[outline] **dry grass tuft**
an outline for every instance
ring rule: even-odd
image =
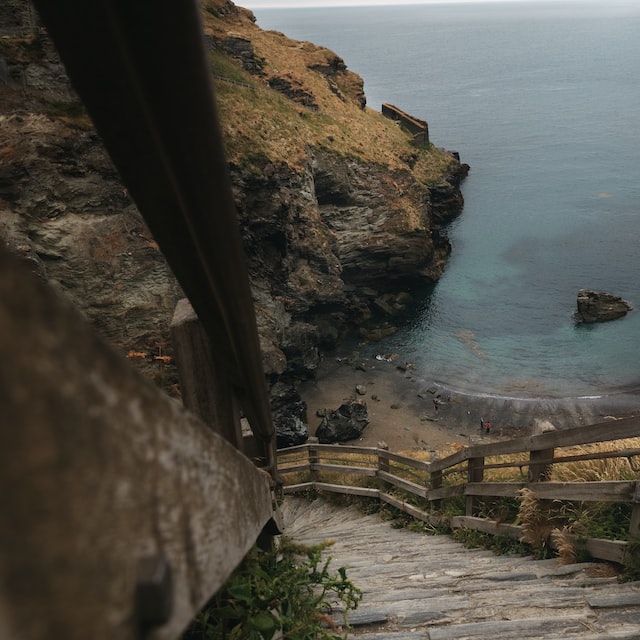
[[[575,538],[573,533],[573,529],[571,525],[565,525],[560,528],[555,528],[551,533],[551,541],[557,551],[559,560],[561,564],[574,564],[577,560],[577,551],[575,543]]]
[[[551,481],[564,482],[635,480],[640,478],[640,457],[618,457],[570,462],[559,465],[554,465],[551,476]],[[621,449],[636,450],[640,449],[640,438],[631,438],[623,440],[596,443],[563,449],[562,455],[581,455],[620,451]]]
[[[556,527],[550,515],[549,510],[543,507],[540,500],[536,496],[534,492],[527,488],[524,488],[518,491],[520,503],[519,518],[522,526],[523,534],[521,538],[521,542],[527,543],[543,557],[546,556],[549,545],[552,532]]]

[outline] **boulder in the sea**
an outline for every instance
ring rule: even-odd
[[[597,291],[586,289],[581,289],[578,294],[577,301],[577,312],[576,317],[579,322],[590,323],[604,322],[616,319],[622,317],[632,309],[631,305],[620,297],[607,292]]]
[[[323,419],[316,432],[319,442],[323,444],[343,442],[359,438],[362,434],[369,421],[367,407],[365,403],[355,402],[349,402],[341,405],[337,410],[329,412]]]

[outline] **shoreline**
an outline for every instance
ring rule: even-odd
[[[557,430],[601,423],[640,414],[640,392],[558,398],[497,396],[487,393],[473,393],[422,379],[410,368],[398,367],[395,362],[379,361],[374,358],[340,357],[334,355],[322,361],[314,379],[300,383],[298,390],[308,409],[309,436],[313,437],[321,419],[316,413],[325,409],[335,410],[342,403],[357,400],[366,403],[370,420],[361,437],[345,444],[375,447],[384,442],[391,451],[421,450],[441,451],[471,444],[530,435],[535,421],[549,421]],[[492,434],[483,434],[480,429],[480,418],[492,423]],[[364,394],[356,392],[356,385],[364,386]],[[435,397],[440,397],[436,408]]]

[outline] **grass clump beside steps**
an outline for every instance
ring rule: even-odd
[[[348,629],[347,613],[357,608],[363,593],[348,579],[345,568],[341,567],[334,573],[329,567],[331,558],[323,558],[323,551],[330,543],[308,547],[294,544],[283,538],[274,550],[264,551],[254,548],[225,584],[192,623],[183,636],[183,640],[270,640],[275,637],[292,640],[330,640],[347,637],[342,625]],[[339,613],[344,621],[341,625],[335,623],[331,614]]]

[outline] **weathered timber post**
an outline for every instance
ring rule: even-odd
[[[551,475],[552,467],[552,462],[554,455],[554,448],[550,448],[536,451],[530,451],[530,462],[528,474],[528,478],[529,482],[543,482],[548,481]]]
[[[224,371],[217,366],[213,358],[209,339],[187,298],[181,299],[176,306],[171,323],[171,334],[180,381],[180,385],[183,404],[213,429],[240,450],[244,452],[240,418],[233,390]]]
[[[468,461],[468,483],[482,483],[484,476],[484,467],[485,457],[480,457],[478,458],[470,458]],[[477,509],[477,498],[473,496],[466,496],[466,516],[474,516]]]
[[[429,472],[429,478],[430,490],[434,490],[442,488],[443,481],[442,470],[438,470]],[[439,498],[438,500],[430,500],[430,509],[432,513],[440,510],[442,502]]]
[[[314,445],[309,445],[308,452],[309,463],[310,473],[310,477],[312,482],[320,482],[320,474],[316,467],[319,462],[319,452],[312,446]]]
[[[387,455],[386,456],[386,451],[382,449],[378,449],[378,470],[383,472],[390,473],[390,468],[389,459]]]
[[[632,512],[629,530],[630,538],[636,538],[640,537],[640,482],[636,482],[634,491]]]
[[[387,455],[386,456],[386,451],[382,449],[378,449],[377,461],[378,471],[388,473],[390,472],[390,468],[389,459]],[[383,486],[387,486],[386,482]]]

